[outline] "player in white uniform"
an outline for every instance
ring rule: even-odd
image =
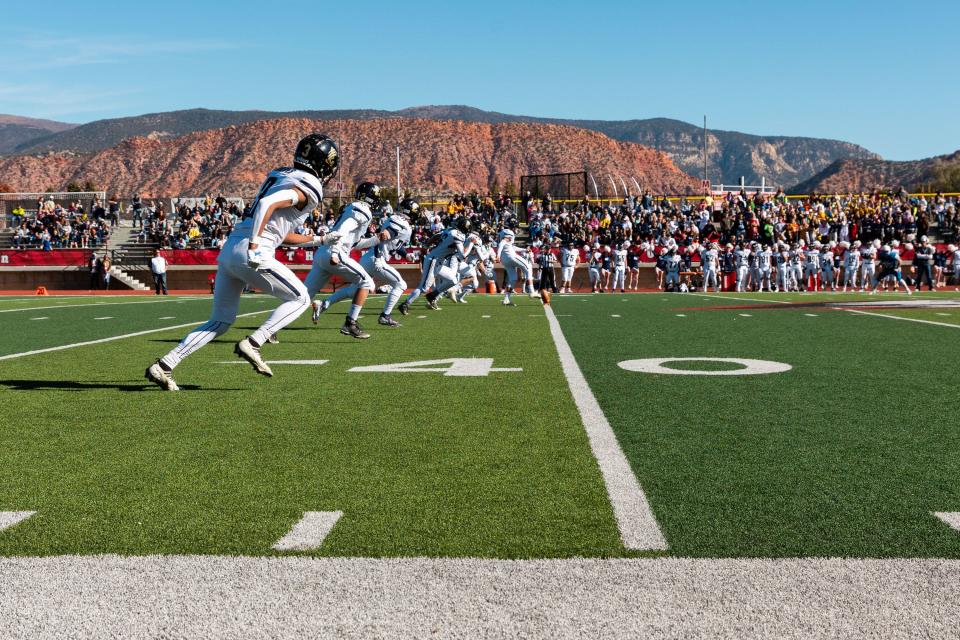
[[[820,273],[820,242],[815,240],[809,248],[805,251],[805,259],[803,277],[803,290],[809,291],[811,279],[812,281],[812,290],[817,292]]]
[[[860,292],[865,291],[874,286],[874,279],[876,268],[876,263],[877,251],[882,244],[878,238],[871,242],[861,248],[861,273]]]
[[[471,234],[468,238],[468,243],[465,247],[465,260],[460,263],[458,275],[459,285],[455,287],[457,291],[454,297],[455,302],[466,304],[465,298],[471,291],[475,291],[479,288],[478,267],[482,268],[483,264],[489,257],[488,249],[483,243],[479,235]]]
[[[828,285],[831,291],[836,291],[836,287],[834,275],[834,251],[835,243],[831,242],[823,248],[820,256],[821,274],[821,287],[825,292]]]
[[[719,252],[717,243],[711,243],[710,246],[701,253],[701,261],[703,272],[703,292],[706,292],[712,281],[715,293],[719,293],[720,287],[718,274],[719,268]]]
[[[337,235],[336,241],[322,247],[315,252],[312,267],[305,281],[311,300],[326,284],[330,278],[337,276],[349,283],[352,291],[352,305],[339,332],[358,339],[368,339],[370,335],[363,331],[357,320],[368,295],[374,288],[374,281],[362,265],[350,256],[352,250],[369,248],[380,241],[380,236],[365,238],[373,219],[373,210],[379,210],[382,203],[379,186],[365,181],[356,188],[356,201],[344,208],[330,232]]]
[[[560,289],[561,293],[572,293],[571,284],[579,258],[579,252],[576,248],[575,243],[570,242],[568,246],[563,248],[560,255],[561,267],[561,284]]]
[[[293,233],[322,202],[323,183],[334,175],[339,164],[338,148],[332,139],[322,134],[312,134],[299,141],[294,154],[294,167],[277,169],[269,173],[251,207],[251,215],[236,226],[220,250],[211,319],[191,332],[172,350],[147,368],[144,377],[165,390],[175,391],[179,388],[170,373],[185,358],[227,331],[235,321],[242,291],[248,285],[282,300],[281,304],[255,332],[236,343],[234,352],[251,364],[256,372],[271,377],[273,372],[261,357],[260,348],[274,334],[295,320],[309,305],[309,296],[306,288],[290,269],[274,258],[276,248],[284,243],[303,246],[317,246],[336,239],[335,233],[326,238]]]
[[[777,247],[778,250],[775,257],[777,272],[778,290],[781,292],[790,292],[792,283],[792,270],[790,264],[790,253],[787,244],[780,242]]]
[[[665,268],[665,290],[679,291],[680,287],[680,274],[682,262],[682,258],[677,252],[676,248],[671,247],[666,257]]]
[[[517,270],[521,271],[525,280],[525,286],[531,298],[535,298],[537,294],[534,292],[532,267],[527,259],[521,255],[515,244],[515,231],[517,224],[515,219],[509,219],[504,229],[500,233],[497,254],[506,271],[508,282],[503,301],[503,305],[513,305],[510,298],[517,276]]]
[[[768,292],[773,291],[773,283],[771,277],[771,272],[773,257],[773,252],[769,246],[764,246],[757,252],[757,266],[758,272],[757,287],[757,291],[762,291],[765,283]]]
[[[399,204],[399,213],[384,217],[375,235],[370,239],[364,239],[361,243],[373,242],[372,246],[365,252],[359,261],[360,266],[376,280],[383,282],[390,287],[384,307],[378,319],[379,324],[396,328],[402,326],[392,318],[393,308],[407,287],[406,283],[398,271],[388,263],[392,255],[403,252],[410,243],[412,230],[407,216],[415,217],[420,205],[411,199],[406,199]],[[349,287],[343,287],[319,303],[314,302],[312,320],[316,324],[320,314],[339,301],[355,295],[356,285]]]
[[[615,291],[618,287],[618,282],[621,293],[625,293],[626,282],[627,255],[630,244],[628,241],[624,241],[620,247],[613,252],[613,282],[611,290]]]
[[[589,268],[589,275],[591,286],[592,293],[600,292],[602,286],[601,273],[601,269],[603,256],[600,250],[599,242],[595,242],[593,249],[590,253]]]
[[[421,295],[425,293],[428,309],[439,310],[436,300],[444,293],[460,282],[457,276],[459,264],[465,257],[464,242],[471,226],[470,219],[461,216],[455,222],[455,227],[445,229],[430,241],[436,241],[435,247],[424,257],[421,281],[418,286],[399,307],[400,314],[407,315],[411,304]]]
[[[843,258],[844,272],[842,292],[847,292],[848,286],[855,291],[857,288],[857,282],[861,256],[860,251],[861,242],[857,240],[852,245],[848,242],[842,242],[841,245],[845,251]]]
[[[948,254],[952,262],[952,267],[954,283],[960,285],[960,248],[956,245],[951,244],[947,246]]]
[[[734,253],[736,264],[736,291],[741,292],[746,291],[749,269],[749,263],[750,251],[747,247],[746,243],[742,243],[740,247],[736,249]]]

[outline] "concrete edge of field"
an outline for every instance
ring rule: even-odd
[[[0,559],[0,638],[176,637],[193,638],[406,637],[578,637],[601,638],[645,637],[804,638],[818,637],[875,638],[956,637],[960,628],[960,560],[919,559],[572,559],[568,560],[394,559],[278,557],[164,556],[126,557],[106,555]]]

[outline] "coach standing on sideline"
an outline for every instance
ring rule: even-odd
[[[168,264],[166,260],[161,254],[160,249],[155,249],[155,255],[150,261],[150,266],[153,276],[155,287],[155,295],[160,295],[162,290],[163,295],[168,295],[166,275]]]
[[[913,270],[916,275],[916,290],[919,292],[925,279],[926,280],[929,290],[933,291],[937,288],[933,276],[933,266],[935,250],[933,246],[929,244],[927,236],[922,236],[920,240],[920,246],[916,249],[913,264]]]
[[[555,293],[557,292],[556,281],[554,270],[556,263],[555,257],[552,251],[552,248],[549,242],[544,242],[541,248],[541,252],[537,258],[537,262],[540,269],[540,292],[549,291]]]

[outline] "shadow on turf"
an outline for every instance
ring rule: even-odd
[[[146,383],[125,384],[121,383],[93,383],[59,380],[0,380],[0,386],[6,387],[12,390],[59,390],[78,391],[100,389],[112,389],[127,392],[138,392],[156,388],[154,384]],[[233,388],[204,388],[194,385],[181,385],[179,389],[190,391],[242,391],[245,389]]]

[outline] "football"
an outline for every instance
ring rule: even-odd
[[[542,301],[544,305],[549,305],[551,298],[551,294],[549,290],[543,289],[540,292]]]

